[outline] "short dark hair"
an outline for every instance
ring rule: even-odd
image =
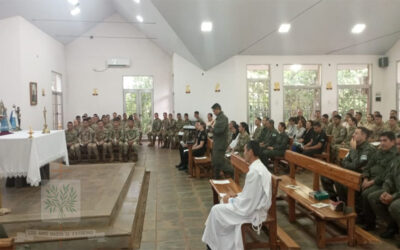
[[[177,116],[181,116],[181,113],[177,113]]]
[[[285,129],[286,129],[286,124],[284,122],[280,122],[279,125]]]
[[[382,118],[382,115],[379,113],[377,114],[373,117],[377,117]]]
[[[362,116],[362,112],[358,111],[355,113],[359,115]]]
[[[254,155],[254,156],[259,157],[261,152],[260,148],[259,143],[253,140],[251,140],[246,144],[247,150],[252,150]]]
[[[66,124],[70,125],[68,124],[74,124],[70,121]]]
[[[198,115],[199,113],[199,111],[195,111],[194,114]]]
[[[81,116],[78,115],[74,118],[78,119],[79,118],[80,120]]]
[[[188,113],[184,113],[184,116],[188,116]]]
[[[342,118],[339,114],[337,115],[335,115],[334,118],[341,120]]]
[[[220,104],[216,103],[210,108],[214,109],[218,109],[221,110],[221,108]]]
[[[273,127],[274,125],[274,120],[270,119],[268,121]]]
[[[320,127],[321,127],[321,125],[319,121],[315,121],[316,122],[313,122],[312,126],[315,127],[313,126]]]
[[[322,116],[327,119],[329,119],[329,115],[327,114],[323,114]]]
[[[311,125],[312,127],[314,125],[314,121],[312,120],[308,120],[305,122],[309,122]],[[303,120],[302,122],[304,122]]]
[[[394,141],[395,139],[395,134],[391,131],[384,131],[386,132],[382,132],[379,136],[380,137],[387,137],[390,141]]]
[[[261,117],[256,117],[257,120],[262,121]]]
[[[365,127],[361,126],[361,127],[356,128],[359,129],[360,129],[362,134],[366,135],[366,139],[368,139],[372,132],[368,129]]]
[[[289,120],[289,122],[293,121],[291,122],[296,122],[296,118],[294,117],[290,117]]]
[[[158,115],[157,111],[155,114],[154,112],[154,115]]]
[[[350,118],[357,127],[358,122],[356,118],[352,116]]]

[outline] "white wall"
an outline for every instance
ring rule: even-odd
[[[172,57],[161,49],[150,40],[140,39],[130,39],[126,37],[144,37],[142,33],[136,30],[134,26],[128,23],[101,23],[89,31],[66,46],[67,67],[68,75],[68,106],[67,119],[71,120],[78,114],[88,113],[90,115],[94,113],[103,114],[115,112],[122,113],[123,109],[123,94],[122,80],[123,76],[150,75],[154,77],[154,112],[171,111],[172,107]],[[112,58],[120,58],[131,58],[131,66],[128,68],[117,68],[109,69],[104,72],[94,72],[93,69],[104,69],[106,60]],[[114,15],[107,19],[109,21],[124,21],[119,15]],[[92,92],[94,88],[98,88],[99,96],[92,96]],[[102,38],[97,36],[103,36],[124,37],[126,38]],[[94,36],[94,39],[89,39],[90,34]]]
[[[399,108],[396,103],[396,99],[397,67],[397,62],[400,61],[400,40],[394,44],[394,46],[386,53],[386,57],[387,55],[389,59],[389,66],[384,70],[385,74],[385,80],[383,88],[384,88],[384,94],[385,98],[384,101],[385,105],[385,109],[389,111],[389,110]]]
[[[50,129],[58,129],[53,127],[51,85],[51,72],[55,71],[65,76],[65,69],[64,46],[53,38],[49,36],[21,17],[14,17],[0,20],[0,35],[1,39],[0,48],[0,89],[2,89],[0,99],[3,99],[9,111],[14,103],[21,108],[22,120],[22,129],[28,129],[30,125],[34,130],[42,130],[44,122],[42,113],[44,106],[48,110],[47,121]],[[29,87],[29,82],[36,82],[38,87],[38,104],[35,106],[30,106]],[[45,96],[42,96],[42,89],[45,89]]]
[[[371,55],[349,56],[324,55],[316,56],[236,56],[213,68],[203,74],[202,70],[198,68],[178,55],[174,55],[173,60],[174,82],[174,96],[175,112],[188,112],[191,116],[194,110],[199,110],[202,117],[206,117],[206,113],[210,112],[213,103],[219,102],[225,112],[231,120],[242,121],[247,121],[247,92],[246,73],[247,65],[252,64],[268,64],[271,68],[271,84],[275,82],[279,82],[281,86],[281,91],[273,91],[271,87],[271,117],[276,121],[281,121],[283,118],[283,92],[282,88],[283,76],[283,65],[296,63],[299,64],[322,64],[321,108],[323,113],[330,113],[337,108],[337,64],[354,63],[364,63],[373,65],[372,76],[372,110],[384,110],[385,105],[383,103],[376,103],[374,97],[376,92],[382,92],[384,100],[386,93],[384,90],[384,71],[377,66],[378,56]],[[216,83],[221,83],[221,92],[215,94],[214,90]],[[332,82],[333,86],[333,90],[326,90],[326,82]],[[185,85],[191,85],[191,94],[185,94]]]

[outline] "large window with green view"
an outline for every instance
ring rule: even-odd
[[[338,98],[338,110],[339,114],[344,115],[351,109],[353,109],[356,111],[362,112],[364,120],[368,113],[370,113],[370,90],[371,82],[370,71],[371,65],[367,64],[339,64],[337,67]]]
[[[250,132],[254,132],[254,121],[256,117],[264,117],[270,115],[270,78],[269,65],[247,65],[247,71],[248,105],[248,121]]]
[[[316,110],[320,110],[321,96],[321,65],[307,65],[294,64],[290,65],[284,65],[283,78],[284,103],[283,112],[283,118],[286,122],[291,116],[297,116],[297,112],[300,108],[303,112],[303,116],[307,119],[311,119]]]
[[[151,128],[152,121],[153,117],[153,76],[124,76],[123,80],[124,111],[128,116],[136,113],[141,120],[142,129],[144,136]]]

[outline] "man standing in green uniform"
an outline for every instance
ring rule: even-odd
[[[80,153],[80,149],[78,139],[78,133],[76,129],[74,129],[73,124],[72,122],[68,122],[67,126],[67,130],[65,130],[66,140],[68,153],[70,160],[71,158],[76,159]]]
[[[255,120],[255,124],[256,128],[253,134],[252,139],[256,141],[258,141],[258,140],[261,135],[262,129],[263,129],[261,125],[262,119],[259,117],[258,116]]]
[[[153,121],[152,125],[152,129],[147,135],[150,142],[148,145],[149,147],[153,147],[155,144],[156,138],[159,137],[160,139],[161,134],[162,122],[159,118],[158,113],[155,113],[154,115],[155,119]]]
[[[120,121],[119,118],[115,118],[113,122],[113,130],[111,130],[110,137],[111,142],[112,144],[112,148],[117,147],[119,155],[119,161],[122,161],[122,154],[127,151],[127,148],[128,146],[126,142],[125,134],[123,129],[120,125]]]
[[[225,160],[224,158],[225,154],[228,144],[228,119],[221,110],[221,106],[216,102],[212,107],[213,112],[216,117],[213,129],[213,138],[212,159],[212,163],[214,171],[214,178],[219,179],[221,176],[221,172],[233,175],[232,174],[232,170],[228,168],[227,164],[225,164]]]
[[[111,144],[109,140],[109,132],[108,130],[104,128],[104,124],[101,120],[97,122],[97,128],[95,131],[95,141],[98,151],[101,147],[102,151],[102,157],[104,162],[106,159],[106,154],[108,150],[110,153],[110,155],[112,155]]]
[[[400,158],[398,155],[392,162],[391,170],[384,182],[381,190],[376,191],[368,196],[369,203],[377,217],[381,217],[387,224],[387,228],[386,231],[379,235],[385,239],[393,238],[398,231],[398,226],[400,222]],[[400,244],[398,244],[399,249],[400,248]]]
[[[355,131],[352,138],[349,143],[350,147],[350,151],[342,161],[341,166],[346,169],[360,173],[362,172],[364,167],[368,164],[368,162],[372,157],[376,150],[368,141],[368,138],[371,132],[367,128],[363,127],[358,127]],[[347,187],[339,183],[335,182],[335,186],[337,191],[337,195],[342,202],[347,202]],[[355,209],[357,214],[360,214],[362,209],[361,202],[361,193],[357,192],[355,195]],[[333,187],[330,188],[332,189],[328,188],[328,191],[333,192]],[[329,196],[336,196],[334,193]]]
[[[289,138],[286,132],[285,133],[286,127],[285,123],[281,122],[280,122],[278,126],[278,130],[279,132],[274,141],[271,145],[267,146],[265,150],[263,150],[261,159],[266,167],[267,165],[268,167],[269,159],[272,159],[277,156],[283,156],[288,146],[289,140]]]
[[[362,187],[362,207],[363,217],[365,225],[364,230],[375,230],[375,215],[368,201],[368,197],[373,193],[381,189],[383,183],[387,177],[391,170],[392,161],[398,156],[397,149],[395,143],[395,136],[393,132],[383,132],[380,136],[380,147],[372,157],[369,161],[367,165],[364,169],[362,173],[363,180]]]
[[[127,126],[125,130],[125,135],[127,143],[127,147],[125,147],[124,156],[129,162],[129,151],[130,149],[133,153],[133,161],[137,161],[137,154],[134,148],[134,144],[136,143],[137,144],[139,140],[139,133],[137,129],[134,125],[134,121],[132,117],[128,119]]]
[[[96,144],[94,142],[94,132],[89,126],[88,119],[84,119],[86,120],[83,120],[83,126],[80,132],[78,139],[81,149],[86,147],[87,148],[88,156],[89,161],[93,152],[96,156],[96,160],[98,160],[98,153]],[[81,153],[79,153],[78,156],[78,161],[82,160],[81,159]]]

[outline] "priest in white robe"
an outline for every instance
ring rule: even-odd
[[[254,230],[260,232],[262,223],[266,220],[269,209],[271,205],[272,188],[271,174],[263,164],[259,158],[260,152],[261,151],[258,143],[254,141],[250,141],[245,147],[244,155],[247,162],[250,164],[249,171],[246,176],[244,188],[235,198],[233,194],[228,194],[222,199],[222,203],[213,206],[205,224],[205,230],[203,234],[202,241],[207,244],[208,248],[214,250],[240,250],[244,248],[243,245],[241,231],[241,225],[244,223],[252,223]]]

